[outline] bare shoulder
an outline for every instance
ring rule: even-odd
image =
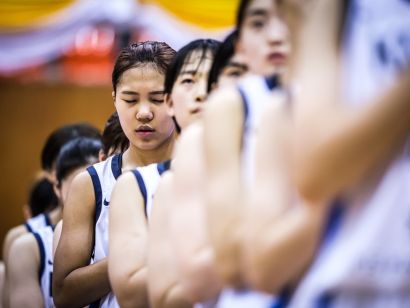
[[[24,225],[21,225],[14,227],[8,231],[4,240],[3,249],[3,260],[7,260],[7,255],[12,244],[16,239],[23,235],[28,233],[27,229]]]
[[[94,210],[95,200],[95,195],[92,180],[90,175],[86,170],[76,175],[72,182],[69,192],[67,201],[64,207],[63,215],[65,219],[67,216],[67,212],[78,211],[82,213]]]
[[[136,179],[133,173],[134,172],[129,171],[124,173],[118,178],[116,183],[114,187],[114,191],[118,193],[119,192],[121,192],[128,193],[130,189],[136,189],[138,185],[137,184]]]
[[[205,110],[205,114],[212,113],[220,112],[221,109],[225,111],[226,110],[238,110],[241,106],[242,98],[240,93],[236,87],[225,87],[215,91],[209,96]]]
[[[15,240],[12,244],[10,248],[10,254],[9,263],[18,263],[30,261],[31,262],[39,263],[39,250],[37,242],[33,234],[28,233],[21,236]]]

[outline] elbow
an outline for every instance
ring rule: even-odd
[[[52,287],[53,289],[53,300],[56,307],[62,308],[66,308],[73,307],[73,303],[72,301],[70,302],[68,297],[66,296],[62,286],[62,282],[60,282],[56,276],[57,275],[53,275]]]
[[[278,294],[282,287],[281,271],[278,270],[273,273],[271,269],[272,263],[273,261],[268,249],[264,249],[261,237],[256,235],[250,236],[245,240],[243,247],[243,276],[246,283],[252,287],[252,289],[271,294]]]
[[[147,275],[147,269],[144,267],[135,272],[131,274],[111,274],[110,279],[113,291],[115,295],[120,306],[126,308],[131,307],[135,308],[140,307],[147,307],[148,305]]]
[[[64,295],[61,291],[59,292],[54,292],[53,295],[53,299],[55,306],[61,308],[65,308],[74,307],[73,302],[68,300],[68,298],[64,297]],[[81,307],[80,305],[79,307]]]
[[[153,298],[152,305],[153,308],[179,308],[192,307],[193,305],[191,301],[186,298],[186,295],[181,285],[177,283],[171,286],[161,295]]]
[[[208,248],[203,249],[183,263],[181,275],[181,283],[182,289],[186,291],[187,296],[191,302],[203,302],[208,300],[217,296],[222,287],[221,281],[217,273],[213,251],[209,246]]]

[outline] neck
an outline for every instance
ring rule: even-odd
[[[122,159],[122,171],[131,170],[137,167],[145,166],[154,163],[165,161],[171,159],[173,151],[176,134],[177,133],[173,133],[165,142],[158,147],[152,150],[142,150],[137,148],[131,144],[128,149],[124,153]]]

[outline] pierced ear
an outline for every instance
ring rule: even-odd
[[[164,95],[164,101],[167,107],[167,112],[168,116],[173,117],[175,115],[173,106],[173,102],[170,93],[169,95],[168,93]]]

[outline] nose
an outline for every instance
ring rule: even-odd
[[[284,21],[277,17],[273,18],[272,18],[267,29],[266,29],[269,42],[270,45],[277,45],[275,46],[283,45],[287,39],[288,33],[288,29]]]
[[[149,103],[141,103],[137,112],[136,116],[137,120],[141,122],[146,123],[152,120],[154,116]]]
[[[201,80],[199,80],[197,84],[197,88],[195,94],[195,102],[201,103],[204,102],[207,96],[207,78],[201,78]]]

